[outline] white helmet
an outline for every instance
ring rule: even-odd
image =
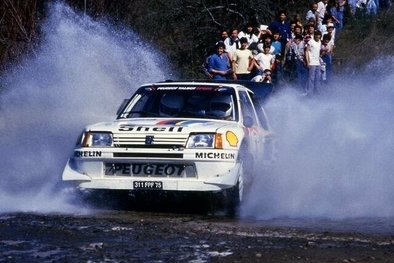
[[[229,95],[218,95],[211,98],[209,106],[210,115],[212,115],[216,117],[225,119],[226,118],[231,117],[232,113],[232,105],[233,105],[231,96]]]
[[[184,103],[184,99],[182,95],[171,93],[167,93],[162,96],[160,102],[159,108],[159,112],[161,116],[176,116],[180,112],[182,108]]]

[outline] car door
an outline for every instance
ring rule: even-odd
[[[270,126],[268,118],[266,112],[263,107],[261,102],[252,95],[252,101],[257,114],[258,120],[261,127],[260,134],[260,146],[263,150],[263,152],[259,161],[259,162],[265,164],[270,165],[274,164],[276,151],[275,150],[275,137],[273,132]]]
[[[264,130],[260,124],[254,105],[253,105],[250,92],[241,90],[239,93],[242,118],[245,128],[245,132],[248,138],[248,146],[250,154],[253,156],[253,163],[257,164],[264,151],[262,145],[263,141],[260,133]]]

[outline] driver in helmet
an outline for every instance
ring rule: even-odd
[[[184,104],[184,100],[183,96],[178,94],[172,93],[165,93],[161,98],[159,108],[159,112],[160,116],[167,117],[174,117],[178,115],[182,109],[182,108]]]
[[[233,106],[232,99],[230,95],[218,95],[211,98],[209,105],[209,114],[215,117],[220,119],[231,120],[232,118],[232,112]]]
[[[185,104],[184,112],[193,117],[204,117],[206,114],[206,97],[202,95],[191,95],[187,100]]]

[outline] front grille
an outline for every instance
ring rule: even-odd
[[[149,158],[149,157],[154,158],[183,158],[183,154],[175,153],[113,153],[113,157],[125,157],[123,158],[132,157]]]
[[[175,148],[184,147],[186,143],[188,136],[184,135],[177,134],[177,135],[172,134],[168,134],[148,135],[154,137],[147,143],[147,134],[114,134],[113,141],[115,147],[124,148]]]

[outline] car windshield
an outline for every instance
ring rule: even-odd
[[[215,86],[211,87],[203,86],[204,87],[192,86],[181,87],[177,86],[172,87],[166,86],[160,87],[146,87],[140,88],[132,98],[129,103],[119,115],[120,119],[126,118],[149,117],[165,117],[188,118],[205,118],[227,120],[238,120],[237,115],[237,110],[235,100],[235,93],[233,88]]]

